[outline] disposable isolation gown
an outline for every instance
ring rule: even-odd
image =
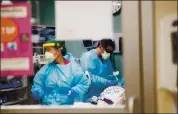
[[[97,54],[96,49],[93,49],[83,54],[82,55],[80,61],[83,71],[88,71],[90,74],[91,80],[91,84],[89,88],[88,92],[85,97],[85,100],[92,97],[92,96],[96,96],[98,97],[102,91],[106,88],[110,86],[115,85],[118,83],[119,83],[115,76],[113,74],[113,69],[111,61],[109,59],[101,61]]]
[[[70,59],[70,63],[63,65],[55,64],[54,62],[47,64],[41,68],[34,78],[34,84],[32,87],[32,94],[35,99],[41,101],[41,104],[46,105],[69,105],[74,103],[74,100],[82,101],[84,95],[88,90],[88,86],[89,86],[87,77],[85,75],[81,68],[74,60],[75,59],[71,59],[70,55],[68,55],[63,57],[68,58],[69,61]],[[76,95],[75,96],[74,98],[70,97],[67,95],[70,90],[74,91]]]

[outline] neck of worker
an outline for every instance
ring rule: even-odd
[[[102,58],[101,53],[102,55],[100,48],[98,46],[96,49],[97,54],[101,61],[102,61]]]
[[[58,56],[55,60],[56,63],[59,64],[63,64],[61,65],[65,64],[65,60],[63,56],[62,55],[58,55]]]

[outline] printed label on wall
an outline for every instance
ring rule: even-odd
[[[1,17],[5,17],[8,18],[6,17],[11,18],[23,18],[27,17],[27,7],[23,6],[19,6],[13,7],[14,6],[10,7],[5,7],[1,8]]]
[[[1,62],[1,76],[6,76],[10,75],[17,76],[26,76],[33,75],[32,53],[32,49],[31,32],[31,23],[30,25],[31,11],[31,7],[29,3],[15,3],[17,4],[1,5],[1,53],[1,58],[0,56]]]

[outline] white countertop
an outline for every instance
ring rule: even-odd
[[[7,113],[5,114],[10,113],[30,113],[28,112],[33,113],[126,113],[126,111],[125,106],[96,106],[92,105],[94,106],[89,105],[83,106],[73,106],[75,105],[71,106],[49,106],[33,105],[15,105],[13,106],[1,106],[1,112],[2,114]]]

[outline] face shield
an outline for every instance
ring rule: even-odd
[[[47,43],[43,44],[43,49],[44,51],[43,52],[45,60],[49,63],[54,61],[57,57],[59,54],[59,52],[56,56],[55,52],[56,54],[57,50],[60,50],[62,55],[64,56],[66,53],[66,49],[64,48],[65,46],[59,43],[54,43],[56,42],[52,43]],[[55,47],[56,50],[55,51],[51,51],[49,47],[54,47],[53,50]]]

